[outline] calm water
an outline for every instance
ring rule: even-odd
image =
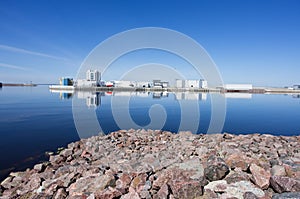
[[[212,97],[208,94],[176,93],[136,93],[120,92],[114,93],[104,92],[91,93],[87,92],[73,93],[50,93],[47,86],[40,86],[36,87],[5,87],[0,90],[0,149],[2,153],[0,157],[0,179],[3,179],[11,170],[23,170],[40,161],[45,160],[45,151],[55,151],[59,147],[65,146],[70,142],[101,133],[105,134],[123,128],[159,128],[174,132],[181,130],[190,130],[196,133],[207,133],[211,119],[211,111]],[[226,99],[226,118],[222,131],[239,134],[252,133],[267,133],[277,135],[300,135],[300,96],[284,95],[264,95],[233,94],[225,96],[217,96]],[[73,118],[74,113],[75,123]]]

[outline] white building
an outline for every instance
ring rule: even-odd
[[[121,81],[113,81],[114,85],[114,87],[131,88],[136,86],[136,83],[133,81],[119,80]]]
[[[86,75],[86,80],[89,81],[94,81],[99,82],[100,78],[101,80],[100,72],[96,70],[87,70]]]
[[[178,88],[184,88],[185,86],[185,81],[180,79],[176,79],[175,82],[175,87]]]
[[[144,81],[140,81],[136,82],[136,87],[143,88],[149,88],[151,86],[150,82]]]
[[[207,82],[207,81],[202,79],[200,80],[186,80],[176,79],[176,85],[175,83],[176,88],[206,88],[208,87]]]
[[[86,75],[86,79],[79,79],[77,80],[75,85],[79,87],[95,87],[100,85],[101,77],[101,75],[99,71],[95,70],[87,70]]]
[[[253,88],[252,84],[225,84],[223,87],[223,89],[233,91],[247,91],[253,89]]]
[[[300,85],[293,85],[293,89],[296,90],[300,90]]]
[[[208,82],[206,80],[202,79],[201,79],[199,83],[201,84],[199,85],[201,89],[202,88],[204,89],[208,88]]]
[[[185,87],[188,88],[199,88],[199,80],[185,80]]]

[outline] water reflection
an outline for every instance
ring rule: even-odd
[[[250,99],[252,98],[252,94],[250,93],[224,93],[224,97],[227,98],[243,99]]]
[[[207,93],[199,93],[183,92],[179,92],[175,93],[175,96],[176,100],[198,100],[203,101],[207,100]]]
[[[60,91],[54,90],[50,92],[57,93],[59,93],[59,98],[62,99],[72,99],[73,96],[75,96],[79,99],[85,100],[86,102],[86,106],[89,107],[97,107],[101,105],[101,97],[109,96],[118,97],[133,97],[148,98],[150,97],[154,99],[168,98],[171,94],[175,96],[175,100],[179,101],[182,100],[192,100],[203,101],[207,100],[207,93],[184,92],[180,92],[172,93],[164,91],[165,92],[128,92],[124,91],[124,92],[120,91],[114,92],[106,92],[102,91],[102,92],[80,91]],[[224,95],[227,98],[251,98],[252,94],[239,94],[229,95],[229,93]]]
[[[84,132],[81,138],[95,135],[99,133],[104,134],[121,129],[140,128],[146,128],[168,130],[173,132],[177,132],[181,130],[188,130],[194,133],[205,133],[208,131],[212,115],[211,96],[214,95],[227,100],[226,121],[222,131],[245,133],[261,132],[285,134],[287,125],[289,127],[288,133],[293,133],[298,132],[298,127],[290,123],[291,120],[296,120],[298,113],[295,107],[298,103],[290,99],[300,99],[300,94],[278,95],[271,95],[243,93],[210,93],[188,92],[119,92],[89,92],[77,91],[73,93],[68,92],[59,94],[62,99],[73,99],[72,107],[74,123],[78,132]],[[286,125],[277,125],[285,123]],[[286,115],[294,115],[289,117]]]
[[[193,133],[206,132],[210,121],[210,102],[202,103],[208,99],[208,93],[195,93],[191,92],[181,93],[159,92],[90,92],[78,91],[73,93],[73,112],[74,120],[77,130],[79,133],[81,138],[89,137],[100,133],[104,134],[121,129],[128,129],[132,128],[136,129],[140,128],[170,130],[168,131],[176,132],[184,130],[192,131]],[[200,119],[200,114],[201,110],[207,112],[201,116],[201,122]],[[89,108],[94,107],[94,109]]]
[[[101,96],[105,96],[105,93],[103,92],[77,92],[76,95],[77,93],[77,98],[80,99],[85,99],[86,101],[86,106],[89,107],[96,107],[101,105]]]
[[[73,94],[73,93],[60,92],[59,95],[60,99],[68,99],[72,98]]]
[[[300,94],[295,94],[291,96],[294,98],[300,98]]]

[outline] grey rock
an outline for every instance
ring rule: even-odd
[[[214,156],[211,156],[208,160],[207,165],[208,165],[204,170],[204,174],[207,179],[211,181],[219,180],[224,178],[229,172],[229,168],[226,164],[222,158]]]
[[[271,171],[271,175],[274,176],[286,176],[286,172],[284,166],[277,165],[273,165],[275,166],[272,166]]]
[[[45,169],[45,165],[42,163],[38,164],[37,163],[34,167],[34,170],[38,171],[36,172],[41,172]]]
[[[246,192],[243,194],[243,198],[246,199],[259,199],[254,193],[250,192]]]
[[[198,158],[194,157],[196,158],[189,159],[181,163],[174,164],[169,168],[173,168],[178,167],[178,168],[189,172],[190,174],[190,178],[193,179],[202,179],[204,175],[204,170],[203,166]]]
[[[272,196],[272,199],[300,199],[300,192],[285,192],[287,193],[276,194]]]
[[[282,176],[272,176],[270,180],[270,182],[274,190],[279,193],[286,192],[299,192],[300,190],[300,180]]]
[[[219,181],[214,181],[209,183],[209,184],[204,187],[205,193],[207,189],[208,190],[214,191],[216,193],[220,194],[222,198],[230,198],[234,197],[239,198],[243,198],[245,193],[250,192],[254,194],[255,196],[259,197],[263,197],[266,195],[265,194],[262,190],[258,188],[250,182],[248,181],[240,181],[235,183],[229,184],[224,180],[217,180]]]
[[[249,173],[248,175],[247,173],[242,171],[240,168],[236,168],[236,169],[230,171],[228,175],[223,179],[229,184],[234,183],[240,181],[250,181]]]
[[[8,189],[12,187],[11,184],[13,178],[10,176],[6,178],[1,182],[1,186],[5,188],[6,189]]]
[[[60,154],[61,156],[68,157],[72,155],[73,154],[73,150],[71,149],[65,149],[61,151]]]
[[[75,195],[87,192],[92,193],[103,190],[108,187],[111,186],[115,186],[115,180],[114,176],[108,175],[102,175],[97,174],[93,175],[86,177],[79,178],[75,183],[71,184],[69,188],[68,189],[70,195]]]

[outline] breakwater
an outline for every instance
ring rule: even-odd
[[[227,198],[282,198],[286,197],[300,198],[300,136],[275,136],[264,134],[235,135],[229,134],[216,134],[196,135],[189,132],[182,132],[175,134],[165,131],[155,130],[121,130],[105,136],[96,136],[69,144],[67,148],[49,157],[49,161],[35,165],[34,168],[21,172],[12,172],[1,184],[1,192],[2,198],[111,198]]]

